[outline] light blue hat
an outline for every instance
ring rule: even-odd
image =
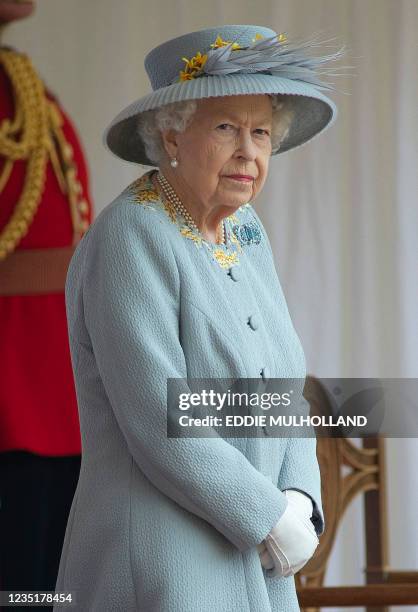
[[[295,115],[286,138],[282,141],[279,150],[271,154],[282,153],[305,143],[334,123],[337,115],[337,108],[334,102],[323,94],[321,90],[333,90],[334,86],[321,80],[320,74],[336,74],[332,68],[323,67],[324,63],[337,59],[342,55],[344,48],[329,55],[318,57],[309,54],[312,49],[323,44],[314,39],[300,43],[289,43],[285,34],[278,34],[270,28],[253,25],[225,25],[189,33],[170,40],[152,49],[145,58],[145,66],[153,91],[135,101],[121,111],[107,128],[104,134],[104,144],[116,155],[125,160],[151,166],[156,165],[147,158],[142,140],[137,129],[138,118],[140,114],[177,101],[223,96],[250,94],[281,94],[292,96]]]

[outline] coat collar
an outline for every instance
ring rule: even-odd
[[[132,183],[128,188],[137,203],[150,208],[163,210],[171,221],[177,225],[180,233],[184,238],[192,240],[198,249],[204,247],[211,251],[213,259],[223,268],[229,268],[240,263],[240,257],[244,249],[251,245],[258,245],[262,239],[262,232],[254,218],[248,222],[248,209],[251,209],[251,204],[247,203],[238,208],[235,212],[224,219],[226,244],[215,244],[204,239],[202,235],[189,227],[184,218],[172,204],[161,198],[159,192],[155,189],[152,177],[157,170],[153,169],[148,171]]]

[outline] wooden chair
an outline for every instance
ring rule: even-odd
[[[368,612],[387,612],[390,605],[418,605],[418,571],[396,571],[388,568],[388,535],[385,474],[385,444],[382,438],[363,438],[361,447],[356,446],[349,438],[333,438],[317,437],[317,454],[321,472],[322,486],[322,497],[326,526],[315,555],[295,578],[299,604],[304,612],[315,612],[324,607],[345,607],[364,606]],[[346,509],[358,494],[364,494],[364,521],[366,552],[365,585],[358,586],[324,587],[323,583],[328,563],[340,524]],[[318,379],[308,376],[305,382],[304,395],[311,407],[311,414],[333,414],[325,389]],[[343,474],[343,466],[350,468],[350,473]]]

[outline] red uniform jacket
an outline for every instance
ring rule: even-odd
[[[30,451],[41,455],[56,456],[80,454],[81,446],[77,405],[69,348],[64,292],[51,294],[15,296],[0,296],[0,451],[17,449]],[[38,209],[28,232],[16,249],[44,248],[69,246],[72,242],[73,232],[68,199],[62,192],[50,162],[48,162],[45,190]],[[27,161],[19,160],[13,164],[13,171],[0,197],[0,231],[4,228],[21,193]],[[74,159],[78,169],[78,180],[82,183],[85,198],[89,204],[88,221],[93,220],[87,170],[82,149],[73,126],[56,99],[47,91],[48,97],[58,103],[64,118],[63,132],[74,150]],[[0,120],[14,116],[13,94],[10,82],[0,63]],[[0,156],[0,170],[4,163],[4,158]]]

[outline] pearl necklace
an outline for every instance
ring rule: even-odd
[[[201,235],[201,233],[194,220],[177,195],[161,171],[158,171],[156,176],[158,184],[159,184],[166,198],[185,219],[190,228],[194,230]],[[222,221],[217,229],[217,244],[225,244],[225,229],[224,224]]]

